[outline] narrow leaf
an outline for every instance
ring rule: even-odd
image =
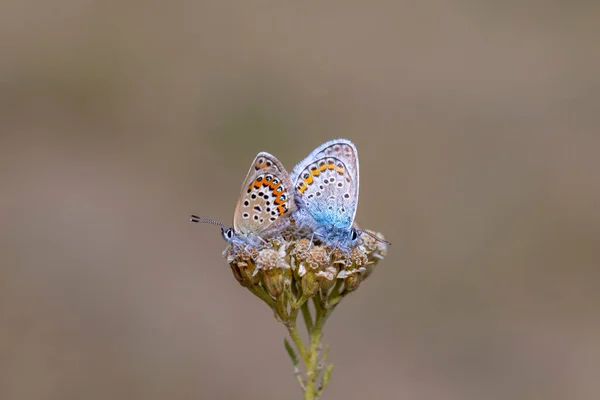
[[[299,361],[297,356],[293,348],[286,338],[284,338],[284,345],[287,352],[292,362],[295,367],[298,365]]]
[[[326,386],[329,382],[331,378],[331,374],[334,367],[334,364],[328,364],[323,373],[322,380],[319,388],[318,389],[318,396],[322,395],[321,394],[324,390]]]

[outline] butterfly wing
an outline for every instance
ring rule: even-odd
[[[233,225],[236,235],[243,238],[257,237],[264,238],[280,230],[288,224],[290,212],[295,209],[291,181],[288,173],[276,157],[266,152],[261,152],[255,158],[242,185],[240,195],[235,209]]]
[[[313,228],[333,232],[339,231],[348,232],[352,226],[357,208],[359,189],[359,166],[357,150],[353,143],[346,139],[336,139],[327,142],[318,147],[305,159],[294,168],[291,178],[295,191],[296,200],[302,212],[310,215],[316,224]]]

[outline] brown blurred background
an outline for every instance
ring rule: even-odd
[[[355,141],[361,160],[361,196],[357,219],[362,227],[382,231],[394,244],[374,275],[338,308],[325,331],[336,368],[325,399],[597,399],[600,395],[600,246],[600,181],[598,177],[600,142],[600,6],[597,2],[347,1],[206,2],[194,1],[4,0],[0,14],[0,183],[0,399],[292,399],[301,397],[281,341],[286,333],[263,304],[238,285],[220,254],[225,245],[216,227],[189,224],[191,211],[230,223],[239,187],[254,155],[262,150],[276,154],[290,169],[316,146],[337,136]]]

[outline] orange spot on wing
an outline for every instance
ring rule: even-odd
[[[322,165],[321,166],[320,164],[319,169],[321,172],[326,170],[327,169],[327,165],[325,164]]]
[[[302,186],[297,188],[298,192],[303,193],[308,187],[305,185]]]
[[[287,213],[287,207],[286,209],[285,205],[281,205],[276,209],[278,209],[279,215],[281,215],[285,213],[286,211]]]
[[[341,167],[337,167],[336,170],[339,174],[343,175],[345,171],[344,172],[344,168]]]
[[[308,178],[303,178],[303,181],[308,185],[312,184],[313,183],[313,179],[312,175],[309,175]],[[318,172],[317,173],[318,175]]]
[[[327,166],[328,169],[333,170],[335,167],[334,162],[333,160],[329,160]]]

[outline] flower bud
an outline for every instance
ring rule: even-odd
[[[269,248],[261,250],[259,253],[256,261],[257,265],[257,269],[262,270],[262,281],[264,289],[273,297],[278,297],[283,293],[286,287],[286,282],[291,280],[291,273],[289,264],[285,261],[286,252],[286,248],[283,246],[277,250]]]
[[[324,291],[328,291],[330,289],[335,285],[336,281],[336,277],[338,273],[337,267],[333,266],[329,266],[323,270],[316,273],[316,276],[319,281],[321,289]]]
[[[362,280],[362,273],[366,270],[364,267],[356,268],[350,268],[339,272],[337,276],[338,279],[344,279],[345,290],[349,292],[357,289],[359,285]]]
[[[249,286],[247,281],[242,277],[241,272],[239,268],[235,262],[231,262],[229,265],[235,278],[240,284],[241,285],[245,287]]]
[[[252,285],[256,285],[260,282],[260,278],[257,274],[256,266],[252,260],[248,260],[248,262],[242,261],[237,261],[237,266],[240,272],[242,279]]]
[[[315,275],[315,272],[310,269],[309,268],[301,279],[301,285],[303,297],[307,299],[315,295],[319,289],[320,285],[318,280]]]
[[[356,273],[357,274],[351,274],[346,277],[344,281],[345,286],[345,290],[349,292],[352,291],[356,290],[360,284],[361,280],[361,279],[360,275]]]
[[[224,250],[223,255],[227,260],[232,270],[234,276],[242,286],[248,286],[258,284],[259,280],[256,276],[254,259],[257,257],[258,253],[255,249],[237,248],[234,249],[231,245]]]
[[[263,276],[262,283],[265,290],[269,295],[275,298],[279,296],[284,292],[285,284],[283,275],[282,270],[278,269],[263,270]]]

